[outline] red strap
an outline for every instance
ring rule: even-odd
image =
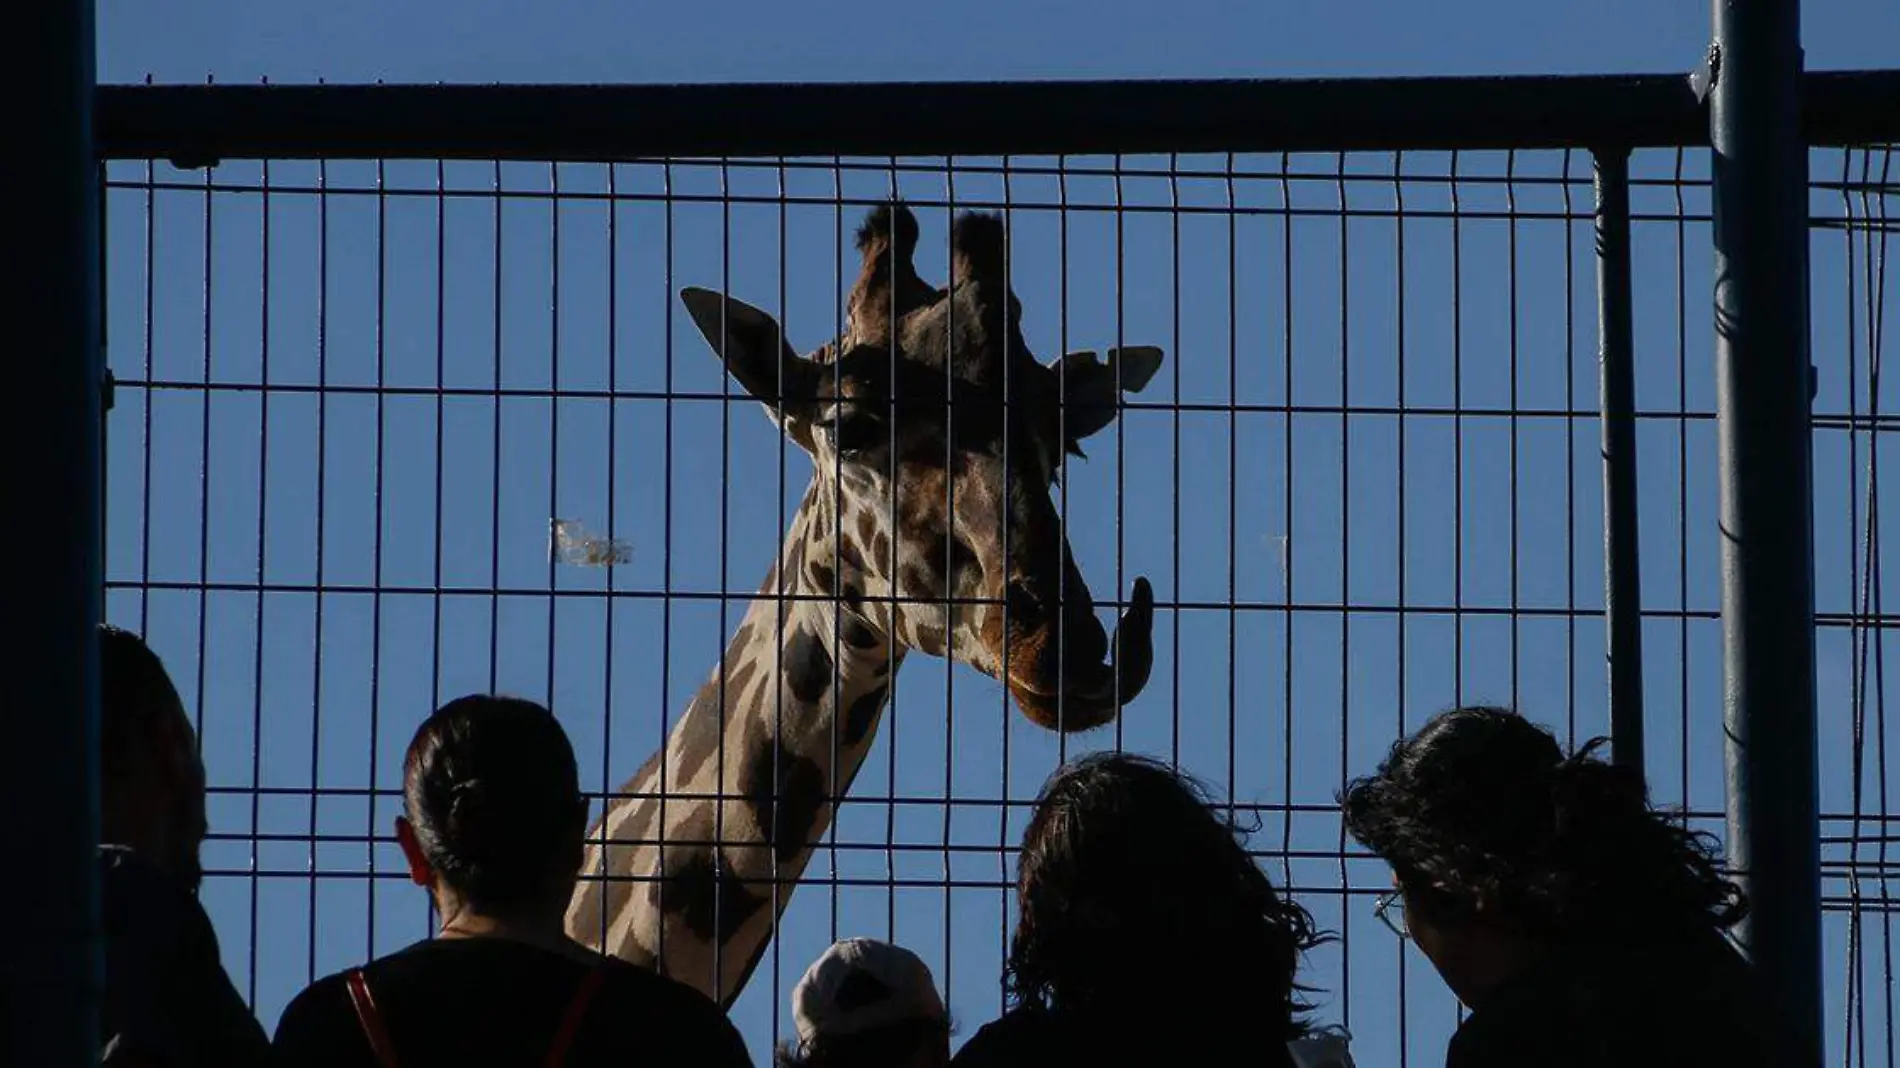
[[[347,976],[347,987],[366,1038],[383,1068],[398,1068],[398,1064],[378,1010],[372,998],[362,968],[350,970]]]
[[[606,968],[604,962],[590,971],[583,979],[570,1003],[560,1028],[548,1053],[545,1063],[546,1068],[560,1068],[573,1041],[589,1004],[598,988],[605,978]]]

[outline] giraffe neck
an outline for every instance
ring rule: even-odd
[[[660,970],[729,1006],[761,958],[817,843],[831,823],[835,800],[846,795],[872,741],[904,648],[815,582],[806,563],[807,547],[830,541],[812,536],[835,530],[815,484],[795,519],[775,565],[716,666],[656,754],[620,789],[590,832],[581,877],[566,918],[569,935],[600,951]]]

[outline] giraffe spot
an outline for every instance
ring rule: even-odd
[[[821,592],[828,594],[833,591],[837,575],[829,564],[822,562],[814,562],[811,566],[809,573],[814,586]]]
[[[721,678],[725,679],[725,701],[737,705],[740,691],[732,685],[731,670],[724,675],[716,675],[705,682],[695,696],[684,715],[680,740],[678,773],[669,777],[669,786],[676,788],[694,782],[708,763],[718,756],[721,750],[724,711],[721,705]],[[732,740],[727,738],[725,744],[730,745]]]
[[[945,647],[945,632],[940,628],[928,626],[918,626],[914,632],[912,646],[929,655],[942,657]]]
[[[786,682],[797,699],[804,702],[815,702],[821,699],[832,682],[833,658],[815,634],[801,626],[791,638],[784,651],[783,668]]]
[[[767,903],[765,898],[748,890],[727,864],[714,863],[718,847],[702,847],[694,850],[669,871],[665,879],[650,884],[649,903],[661,913],[678,916],[695,937],[711,943],[721,942],[725,935],[735,932]]]
[[[841,596],[845,603],[852,606],[861,605],[864,599],[864,592],[859,584],[847,582],[841,589]]]
[[[779,863],[789,863],[809,841],[824,799],[825,777],[816,762],[795,752],[770,735],[761,735],[748,754],[740,788],[752,810],[764,843],[771,846]]]
[[[619,812],[638,805],[618,834],[603,847],[601,871],[583,871],[583,875],[601,877],[586,882],[580,905],[569,924],[569,934],[589,941],[603,934],[603,924],[610,925],[628,904],[635,884],[628,871],[638,847],[612,845],[612,841],[619,838],[642,839],[650,833],[658,814],[658,803],[645,799],[610,799],[604,807],[602,816],[591,825],[587,833],[588,840],[600,838]],[[663,745],[640,768],[631,779],[622,784],[618,792],[627,793],[657,789],[657,769],[665,751]]]
[[[843,740],[847,745],[856,746],[862,743],[868,735],[881,707],[887,688],[881,684],[858,696],[850,705],[845,716]]]
[[[903,595],[906,599],[920,601],[941,600],[943,596],[940,583],[924,568],[915,564],[907,564],[903,569],[901,578]]]
[[[864,544],[874,544],[876,535],[880,533],[875,512],[868,509],[859,513],[857,524],[857,540]]]
[[[776,589],[776,581],[780,574],[794,574],[803,568],[806,554],[805,542],[796,541],[787,548],[783,554],[782,571],[780,563],[776,560],[767,581],[772,584],[771,588]]]
[[[859,547],[852,541],[848,539],[841,539],[838,544],[837,557],[841,564],[855,571],[863,571],[868,570]]]
[[[845,617],[842,621],[842,630],[844,641],[853,648],[868,649],[876,647],[880,641],[872,627],[862,620],[852,617]]]
[[[742,700],[747,691],[747,685],[757,672],[757,666],[755,660],[747,659],[727,673],[726,691],[729,702],[736,699]]]
[[[883,531],[879,529],[871,539],[873,557],[881,561],[890,559],[891,545],[889,536]]]

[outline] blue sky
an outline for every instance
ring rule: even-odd
[[[371,163],[273,164],[267,255],[257,163],[220,166],[207,239],[203,175],[129,163],[110,170],[107,343],[116,375],[170,386],[123,389],[109,423],[108,616],[146,631],[198,711],[215,796],[206,895],[230,968],[268,1026],[305,981],[424,936],[429,915],[387,841],[394,785],[409,732],[439,699],[491,686],[549,700],[573,736],[589,788],[620,784],[716,660],[802,491],[810,467],[749,403],[675,402],[669,448],[661,390],[720,392],[716,363],[671,296],[683,284],[717,286],[779,313],[802,349],[834,333],[848,271],[836,254],[868,201],[890,190],[888,170],[633,165],[606,169],[562,166],[557,227],[547,164],[505,164],[499,213],[489,165],[436,167],[419,162]],[[925,276],[944,273],[945,203],[1012,203],[1016,278],[1037,354],[1145,342],[1167,349],[1162,374],[1068,472],[1070,539],[1099,603],[1147,574],[1160,600],[1203,606],[1159,613],[1153,681],[1116,730],[1072,741],[1070,751],[1116,744],[1172,757],[1238,803],[1268,806],[1254,844],[1326,927],[1346,937],[1310,959],[1323,1020],[1350,1024],[1360,1064],[1436,1059],[1457,1017],[1442,983],[1369,915],[1384,873],[1374,861],[1344,861],[1331,795],[1406,726],[1457,700],[1517,701],[1532,716],[1583,737],[1605,729],[1601,622],[1586,615],[1602,598],[1596,426],[1588,417],[1465,415],[1460,455],[1451,415],[1379,414],[1400,401],[1417,408],[1591,410],[1596,401],[1590,225],[1561,218],[1590,206],[1586,156],[1462,156],[1455,244],[1443,153],[1403,160],[1405,222],[1335,213],[1396,207],[1391,155],[1332,158],[1238,160],[1181,158],[1179,181],[1150,177],[1113,178],[1034,174],[1053,160],[960,160],[952,190],[938,161],[905,161],[896,185],[921,208]],[[617,6],[346,3],[102,8],[101,80],[583,82],[1565,73],[1686,70],[1708,38],[1698,5],[1440,5],[970,4],[904,13],[847,3],[631,11]],[[797,975],[835,935],[893,936],[926,956],[968,1033],[994,1015],[1018,811],[1005,821],[998,799],[1028,799],[1062,754],[976,673],[913,656],[854,793],[908,803],[848,803],[809,873],[868,885],[801,887],[734,1016],[762,1064]],[[1713,423],[1656,418],[1640,427],[1650,775],[1659,800],[1721,809],[1720,642],[1717,608]],[[1652,222],[1636,227],[1638,404],[1645,411],[1713,410],[1706,223]],[[1816,440],[1818,607],[1848,612],[1868,439],[1824,431]],[[1815,240],[1814,348],[1825,412],[1868,407],[1865,312],[1850,323],[1845,243],[1830,231]],[[1804,43],[1815,69],[1891,65],[1900,8],[1860,0],[1809,8]],[[1854,646],[1838,627],[1819,640],[1825,810],[1853,809]],[[608,575],[547,564],[551,514],[627,538],[634,559]],[[1839,1055],[1848,984],[1845,916],[1828,924],[1830,1056]],[[1879,773],[1886,738],[1868,715],[1863,807],[1886,811]],[[492,390],[498,353],[508,399],[421,393],[437,383]],[[1672,190],[1638,188],[1638,214],[1676,211]],[[1639,178],[1674,174],[1674,153],[1644,153]],[[713,193],[773,198],[782,186],[792,205],[711,203]],[[1815,155],[1815,180],[1839,178],[1838,153]],[[1862,933],[1869,952],[1892,931],[1876,913]],[[1166,169],[1168,159],[1128,157],[1125,172]],[[1839,192],[1820,192],[1816,213],[1842,212]],[[1706,213],[1706,190],[1689,188],[1683,207]],[[735,599],[664,599],[667,589]]]

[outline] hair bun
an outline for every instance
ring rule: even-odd
[[[473,778],[449,785],[444,825],[447,837],[456,844],[455,851],[465,864],[477,864],[493,856],[499,829],[496,808],[488,782],[480,778]]]

